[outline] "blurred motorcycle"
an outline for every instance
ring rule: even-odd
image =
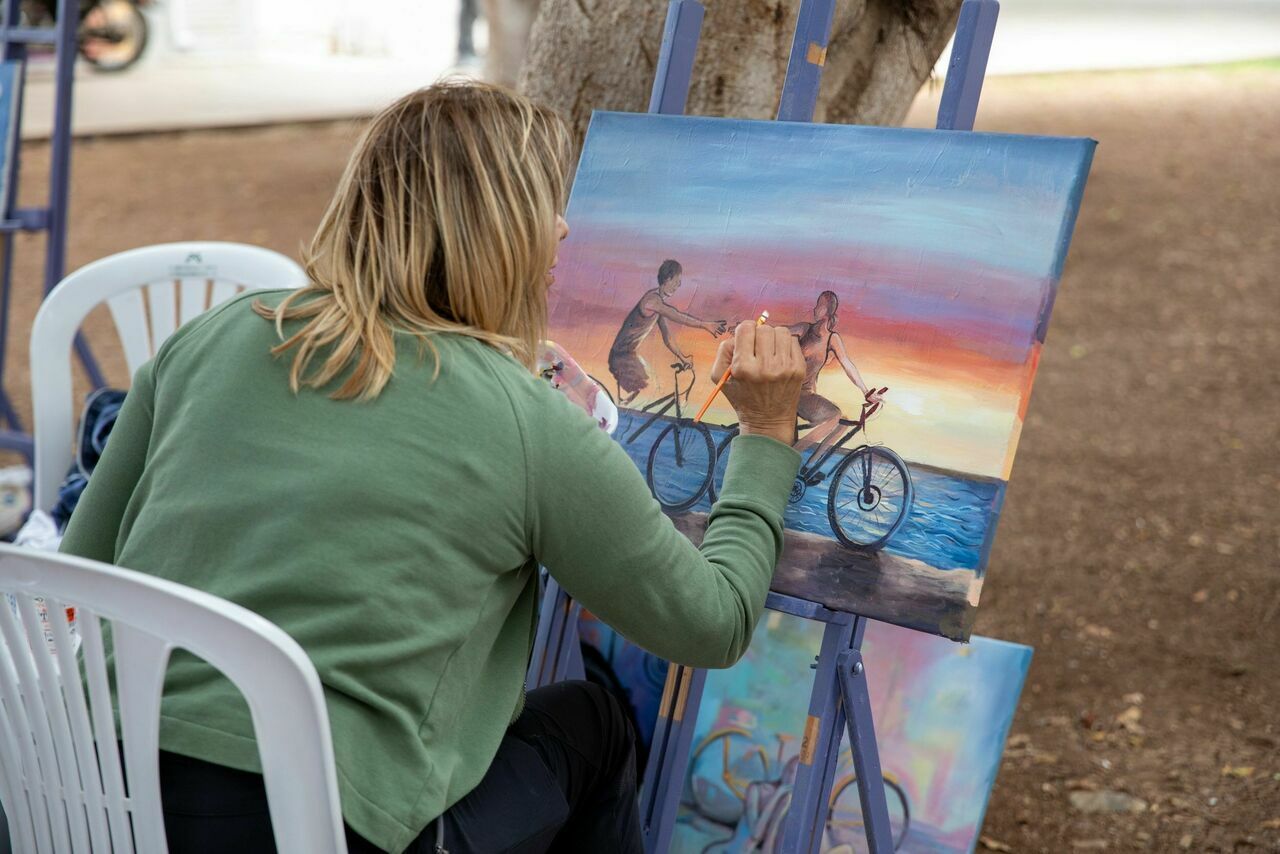
[[[119,72],[131,67],[140,59],[146,47],[149,33],[147,21],[140,8],[150,4],[151,0],[79,0],[78,9],[77,49],[79,54],[96,70],[106,72]],[[51,27],[56,19],[57,0],[23,0],[22,11],[25,25],[35,27]]]

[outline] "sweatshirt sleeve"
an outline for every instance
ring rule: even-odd
[[[108,439],[106,446],[72,515],[60,546],[60,552],[114,564],[117,553],[117,540],[128,504],[141,477],[151,439],[154,398],[154,361],[149,361],[138,370]]]
[[[720,498],[712,510],[701,547],[695,547],[665,515],[634,463],[619,444],[561,396],[548,389],[536,396],[537,411],[521,417],[528,464],[528,505],[533,553],[569,594],[633,642],[670,661],[697,667],[728,667],[737,661],[747,648],[762,611],[775,566],[783,546],[783,515],[801,457],[791,448],[770,438],[751,436],[735,438]],[[636,441],[652,442],[659,432],[657,424]]]

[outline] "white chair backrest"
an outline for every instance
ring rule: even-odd
[[[0,544],[0,593],[14,595],[18,611],[0,594],[0,794],[15,851],[35,853],[113,851],[119,854],[166,852],[158,763],[159,709],[167,661],[173,648],[188,649],[225,674],[244,695],[252,715],[278,851],[284,854],[346,854],[328,717],[318,676],[306,654],[292,638],[262,617],[225,600],[164,580],[86,560]],[[111,623],[121,732],[117,734],[113,718],[100,619]],[[83,655],[76,659],[63,608],[74,602]],[[124,775],[116,742],[123,741]],[[49,633],[38,612],[47,608]]]
[[[48,511],[56,500],[57,490],[72,463],[75,421],[80,409],[73,397],[72,348],[76,334],[89,312],[104,301],[110,308],[131,376],[179,326],[246,289],[301,287],[307,282],[304,272],[295,262],[271,250],[231,243],[195,242],[164,244],[127,251],[93,262],[69,275],[52,290],[37,313],[30,340],[34,431],[34,508]]]

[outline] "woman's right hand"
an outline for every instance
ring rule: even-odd
[[[790,446],[794,442],[800,386],[805,375],[805,362],[798,340],[787,328],[758,325],[753,321],[744,321],[737,326],[733,337],[720,344],[711,375],[718,380],[729,369],[732,375],[724,387],[724,393],[738,415],[741,433],[745,435],[767,435]]]

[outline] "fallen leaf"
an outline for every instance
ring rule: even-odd
[[[1122,700],[1125,703],[1129,705],[1141,705],[1144,701],[1144,695],[1139,692],[1134,692],[1123,695]]]
[[[987,836],[980,836],[979,842],[984,849],[991,851],[1008,853],[1014,850],[1011,846]]]
[[[1069,801],[1074,808],[1084,813],[1120,813],[1124,812],[1137,813],[1145,812],[1148,808],[1148,803],[1144,800],[1123,792],[1107,790],[1097,791],[1077,791],[1069,793]]]
[[[1280,829],[1280,817],[1263,821],[1260,826],[1264,829]]]
[[[1142,715],[1141,709],[1135,705],[1130,707],[1116,717],[1116,723],[1122,728],[1136,734],[1141,734],[1145,731],[1139,723]]]
[[[1189,834],[1184,834],[1179,841],[1179,847],[1185,850],[1190,849],[1193,843],[1193,837]]]
[[[1228,764],[1224,766],[1221,772],[1223,776],[1227,776],[1245,779],[1251,777],[1254,773],[1256,769],[1252,766],[1232,766]]]

